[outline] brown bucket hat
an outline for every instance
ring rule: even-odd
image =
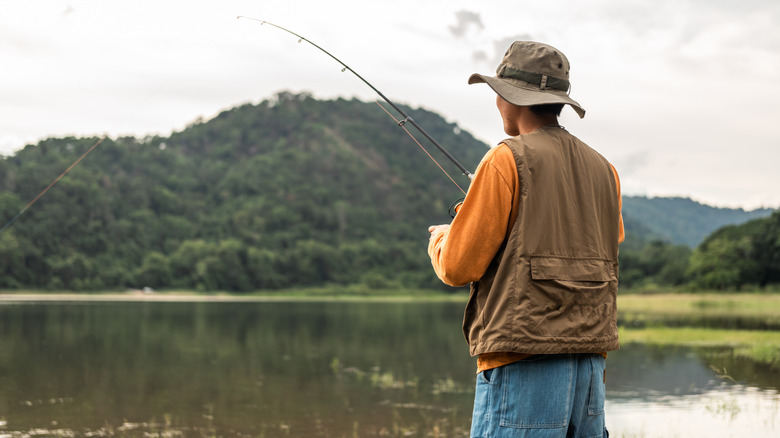
[[[569,62],[562,52],[547,44],[529,41],[516,41],[508,49],[496,71],[496,76],[491,77],[479,74],[472,74],[468,80],[468,84],[486,83],[498,94],[507,101],[518,106],[527,106],[558,103],[569,104],[582,119],[586,111],[575,101],[569,97],[568,93],[570,89],[569,74]]]

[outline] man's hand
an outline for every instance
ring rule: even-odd
[[[437,234],[445,232],[449,229],[450,225],[448,224],[443,224],[441,225],[435,225],[429,226],[428,230],[431,234],[430,239],[433,239]]]

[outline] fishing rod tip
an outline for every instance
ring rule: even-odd
[[[268,23],[264,20],[262,20],[255,18],[247,16],[239,15],[235,18],[240,19],[245,19],[260,22],[261,25]]]

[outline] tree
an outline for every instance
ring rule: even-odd
[[[695,285],[701,288],[710,288],[722,290],[727,289],[734,289],[738,290],[753,279],[757,270],[757,265],[753,256],[754,252],[751,239],[746,236],[738,239],[731,239],[723,237],[711,239],[695,250],[691,257],[689,272],[692,276]]]
[[[150,252],[145,256],[136,276],[139,286],[144,287],[161,288],[170,287],[172,280],[172,270],[170,264],[169,258],[163,254],[158,252]]]
[[[763,221],[763,228],[755,238],[754,244],[757,266],[757,279],[759,286],[764,287],[769,284],[775,284],[780,283],[780,212],[775,212],[771,217]]]

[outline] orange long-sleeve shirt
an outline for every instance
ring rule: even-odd
[[[453,286],[462,286],[480,279],[509,233],[518,215],[521,190],[518,181],[517,169],[514,157],[508,146],[503,143],[489,150],[479,165],[467,195],[456,216],[448,228],[436,230],[431,235],[428,250],[434,270],[439,278],[446,284]],[[528,356],[523,354],[495,352],[481,355],[478,360],[479,371],[507,364]],[[617,197],[621,200],[620,183],[616,169],[612,167],[617,185]],[[619,243],[625,238],[622,216],[620,217]],[[622,200],[618,203],[622,210]]]

